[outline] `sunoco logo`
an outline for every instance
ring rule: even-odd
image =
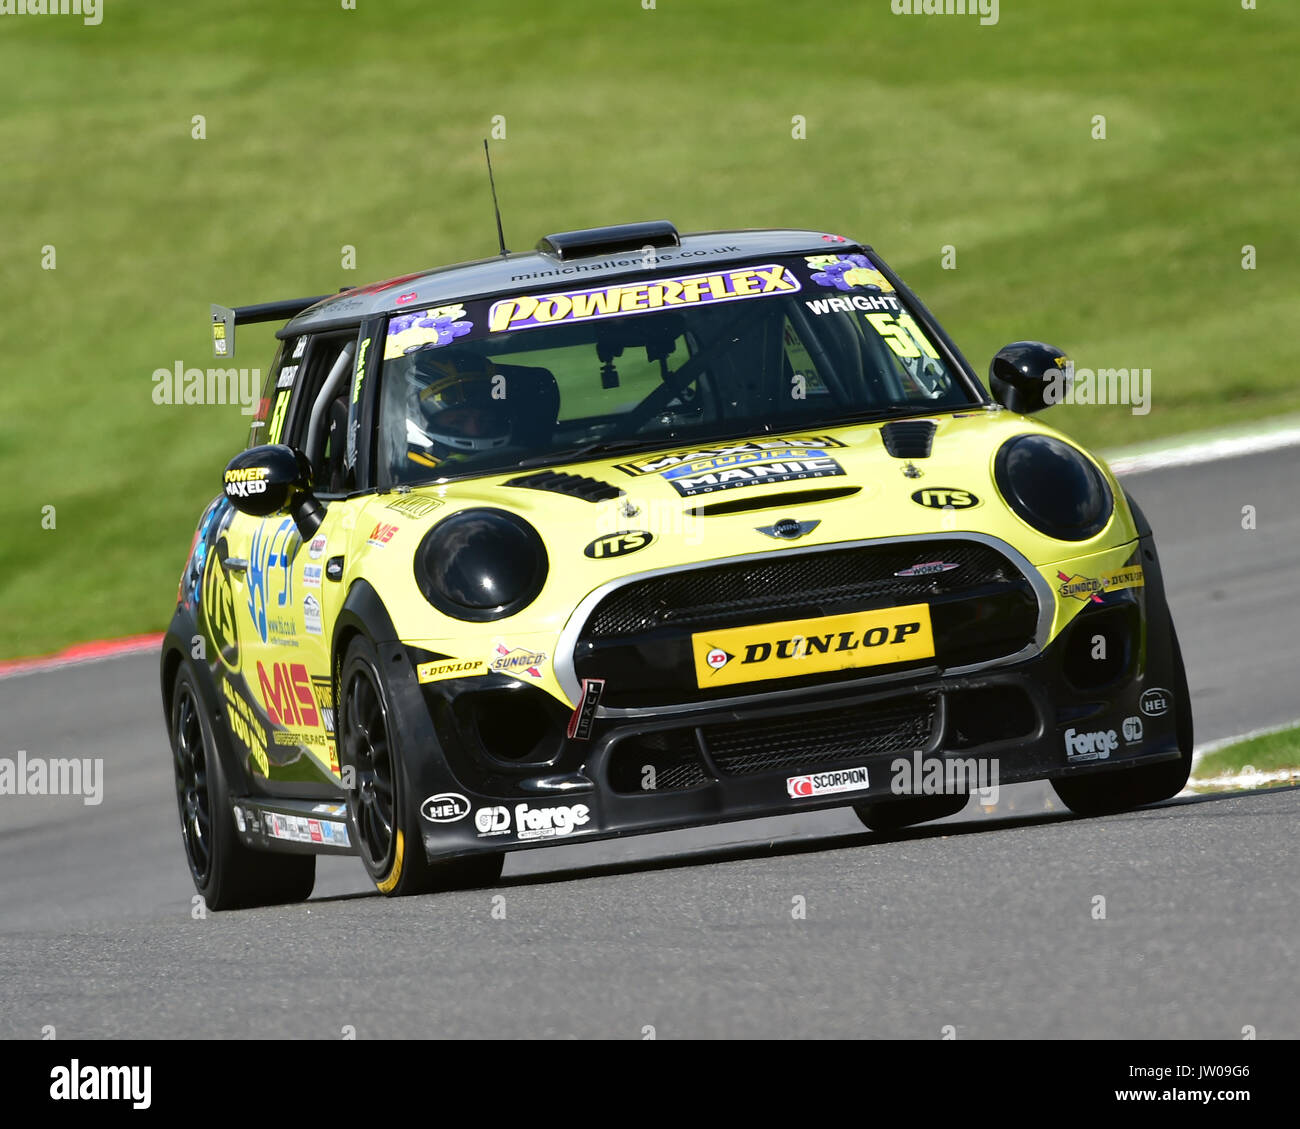
[[[421,806],[421,814],[426,820],[436,823],[449,823],[458,821],[469,815],[471,805],[465,796],[455,793],[443,793],[428,797]]]

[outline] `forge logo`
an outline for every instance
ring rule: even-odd
[[[301,663],[276,662],[272,664],[270,675],[262,662],[258,660],[257,667],[260,690],[269,720],[276,726],[300,728],[318,728],[321,722],[316,693],[305,665]]]

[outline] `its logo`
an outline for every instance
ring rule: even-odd
[[[1072,761],[1105,760],[1118,748],[1119,739],[1115,730],[1080,733],[1071,728],[1064,733],[1064,742],[1067,758]]]
[[[379,546],[386,545],[398,530],[399,526],[381,522],[376,524],[367,541],[368,544]]]
[[[789,518],[784,518],[771,525],[762,527],[755,527],[757,531],[775,539],[794,540],[806,535],[814,530],[820,523],[820,519],[803,522]]]
[[[423,803],[420,810],[424,819],[436,823],[447,823],[456,822],[468,816],[470,809],[470,804],[466,797],[457,793],[441,793],[427,798]]]
[[[586,557],[594,559],[606,559],[628,555],[649,546],[654,541],[654,535],[647,531],[630,530],[613,533],[597,538],[585,547],[583,551]]]
[[[1150,717],[1159,717],[1165,715],[1169,710],[1172,703],[1172,696],[1169,691],[1161,688],[1150,688],[1143,693],[1140,700],[1140,708],[1142,713]]]
[[[260,690],[270,721],[277,726],[318,728],[321,723],[312,681],[304,664],[279,662],[272,663],[272,673],[270,677],[260,660],[257,667]]]
[[[927,508],[944,509],[950,508],[955,509],[973,508],[981,504],[981,500],[973,492],[951,488],[931,487],[915,491],[910,498],[916,503]]]

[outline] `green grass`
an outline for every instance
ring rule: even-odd
[[[1238,742],[1207,753],[1198,761],[1191,784],[1219,777],[1240,774],[1249,766],[1259,773],[1270,773],[1287,770],[1300,774],[1300,725]]]
[[[981,372],[1000,344],[1033,336],[1067,349],[1081,367],[1151,367],[1155,408],[1145,417],[1121,407],[1060,407],[1047,417],[1088,442],[1111,445],[1300,409],[1289,336],[1300,291],[1294,185],[1300,139],[1293,61],[1300,52],[1300,7],[1276,3],[1246,12],[1233,0],[1003,4],[996,27],[963,17],[893,17],[886,0],[841,6],[806,0],[661,0],[652,12],[635,0],[435,5],[422,0],[363,1],[351,12],[333,0],[118,2],[95,28],[69,18],[0,16],[0,349],[5,410],[0,415],[0,656],[49,649],[75,640],[161,628],[197,515],[247,431],[239,408],[155,406],[150,374],[177,361],[208,368],[207,306],[306,295],[492,252],[496,245],[479,141],[502,114],[508,131],[494,154],[508,242],[525,248],[546,231],[665,216],[685,230],[780,225],[822,227],[869,240],[921,293]],[[238,363],[265,368],[272,353],[270,329],[241,333]],[[1239,269],[1245,243],[1258,247],[1258,270]],[[339,269],[343,244],[357,247],[357,271]],[[43,245],[57,247],[57,271],[39,269]],[[1091,139],[1092,115],[1106,114],[1108,140]],[[957,270],[940,269],[943,245],[957,247]],[[194,114],[206,115],[207,140],[190,138]],[[793,115],[806,117],[807,140],[791,139]],[[41,529],[44,505],[56,506],[57,528]]]

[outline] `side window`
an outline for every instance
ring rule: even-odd
[[[344,492],[344,466],[349,404],[357,338],[356,328],[345,331],[310,335],[297,372],[292,379],[296,389],[287,423],[279,440],[302,450],[312,463],[317,490],[322,495],[337,494]],[[317,407],[317,401],[341,358],[345,361],[328,398]]]
[[[248,447],[279,441],[271,438],[272,422],[276,420],[278,411],[278,423],[283,426],[284,412],[288,404],[288,394],[296,368],[294,353],[305,346],[305,337],[281,342],[266,378],[255,417],[250,426]]]

